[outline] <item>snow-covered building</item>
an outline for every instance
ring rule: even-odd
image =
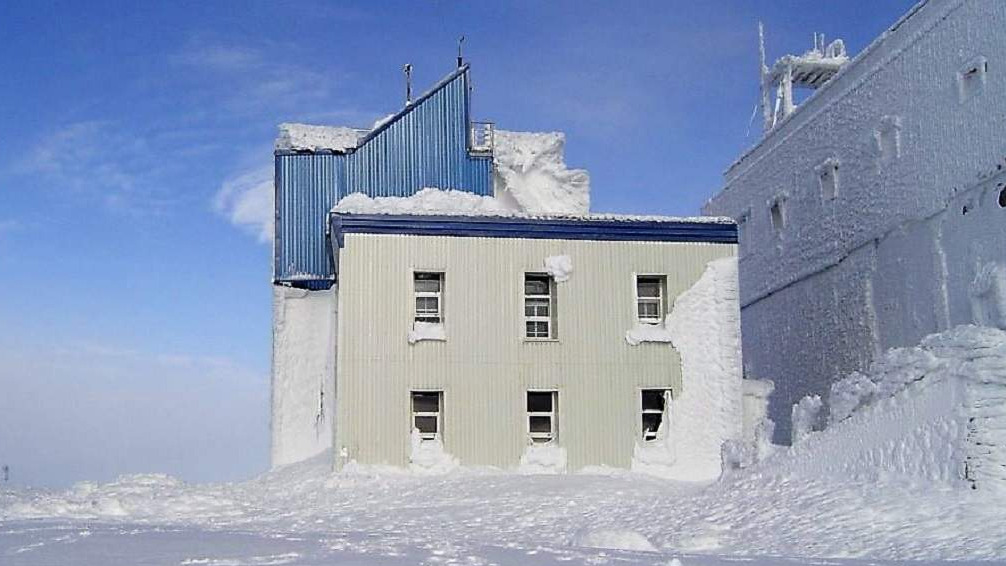
[[[725,218],[634,217],[590,214],[587,172],[565,168],[562,135],[505,132],[470,120],[468,69],[465,65],[371,130],[283,124],[276,148],[276,209],[272,423],[272,465],[293,463],[331,448],[338,466],[380,464],[439,470],[459,464],[555,471],[597,465],[650,469],[683,479],[711,479],[719,476],[722,444],[743,435],[736,272],[736,224]]]
[[[1006,328],[1006,138],[1002,134],[1006,125],[1006,4],[997,0],[922,0],[856,57],[848,61],[840,44],[818,45],[807,55],[784,58],[762,72],[765,131],[763,139],[725,172],[725,186],[703,209],[708,214],[730,216],[738,222],[740,235],[740,282],[746,375],[775,381],[770,407],[778,440],[789,440],[791,407],[809,394],[828,400],[830,384],[854,371],[864,371],[887,348],[917,345],[924,336],[968,323]],[[797,107],[791,89],[804,85],[815,90]],[[770,102],[775,87],[777,104]]]

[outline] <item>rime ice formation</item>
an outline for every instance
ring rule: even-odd
[[[820,428],[821,414],[823,402],[820,396],[816,395],[810,395],[805,397],[793,406],[791,414],[792,428],[792,433],[791,444],[796,445],[813,432]]]
[[[446,341],[446,334],[445,329],[442,323],[433,323],[418,321],[414,321],[412,330],[409,331],[407,337],[410,344],[425,340],[430,341]]]
[[[1006,332],[996,329],[966,325],[926,337],[917,347],[891,349],[862,372],[857,372],[831,386],[832,415],[827,427],[792,448],[793,465],[819,473],[875,478],[878,474],[899,474],[923,479],[972,484],[979,489],[1006,492],[1006,413],[1003,403],[1006,398]]]
[[[295,123],[284,123],[279,125],[279,133],[275,141],[275,150],[294,150],[321,151],[325,150],[342,151],[356,147],[361,134],[360,130],[345,127],[312,125]]]
[[[626,331],[625,340],[629,345],[636,346],[644,342],[659,342],[668,343],[672,341],[671,332],[667,329],[666,320],[659,324],[647,324],[637,322],[632,329]]]
[[[546,273],[554,279],[558,283],[568,281],[573,271],[573,266],[571,258],[566,255],[557,255],[544,258],[544,265]]]
[[[529,443],[526,448],[520,460],[518,471],[524,474],[557,474],[566,472],[567,462],[566,450],[553,440],[546,443]]]
[[[680,354],[682,370],[682,388],[665,407],[669,424],[664,439],[638,446],[632,465],[633,470],[648,472],[677,480],[702,481],[714,480],[721,475],[721,451],[725,442],[739,440],[742,434],[742,397],[739,310],[737,302],[737,263],[735,257],[711,261],[699,280],[675,300],[674,306],[665,323],[674,347]]]
[[[334,291],[310,291],[286,287],[273,286],[273,317],[271,459],[273,466],[281,466],[308,458],[331,448],[334,422],[332,409],[335,403],[334,378],[335,373],[334,344],[335,320]]]
[[[354,193],[342,198],[332,210],[336,212],[359,214],[401,214],[446,215],[499,216],[509,216],[516,212],[493,197],[476,195],[468,192],[447,189],[425,188],[409,197],[371,197],[361,193]]]
[[[931,0],[921,3],[805,101],[727,170],[723,190],[703,208],[707,214],[728,215],[739,220],[742,317],[746,374],[775,381],[770,407],[779,443],[790,438],[790,407],[808,394],[826,398],[831,384],[852,372],[865,370],[879,351],[916,345],[924,336],[970,322],[999,327],[1006,321],[1006,290],[990,264],[1006,266],[1006,209],[999,202],[1006,184],[1006,98],[991,94],[1006,92],[1006,74],[994,72],[993,62],[1005,60],[1006,3],[990,0]],[[781,201],[783,226],[774,225],[770,206]],[[838,164],[832,179],[828,163]]]
[[[519,209],[532,214],[586,214],[589,210],[589,174],[584,170],[567,168],[563,158],[565,135],[557,132],[544,133],[512,132],[497,130],[495,136],[494,165],[496,196],[502,200],[515,202]]]

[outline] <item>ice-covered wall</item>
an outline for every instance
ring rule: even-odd
[[[1006,46],[1001,31],[1006,23],[1006,3],[990,0],[930,0],[919,5],[810,98],[726,172],[726,187],[704,207],[705,213],[732,216],[741,223],[741,293],[746,372],[752,377],[773,379],[777,387],[769,410],[777,423],[776,440],[789,439],[790,407],[807,394],[825,395],[831,382],[868,364],[884,348],[914,344],[925,335],[961,323],[994,321],[999,291],[995,265],[1006,264],[1006,210],[999,201],[1004,182],[1006,107]],[[986,281],[975,281],[984,269]],[[837,182],[830,186],[827,171]]]
[[[308,458],[331,448],[334,423],[333,410],[335,403],[335,339],[336,303],[334,290],[312,291],[281,286],[273,286],[272,412],[271,425],[271,462],[273,467],[289,464]]]
[[[991,328],[963,325],[924,338],[917,347],[890,349],[862,372],[856,372],[832,385],[829,395],[832,408],[828,426],[822,432],[812,432],[790,450],[790,465],[814,472],[869,478],[882,474],[894,474],[955,483],[966,483],[980,489],[1006,490],[1006,332]]]

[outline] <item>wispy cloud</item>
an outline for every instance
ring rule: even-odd
[[[257,236],[258,240],[263,243],[271,242],[274,230],[274,216],[273,167],[267,165],[252,168],[236,174],[225,180],[214,198],[214,209],[237,226]]]

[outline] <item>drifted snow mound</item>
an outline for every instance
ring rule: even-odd
[[[355,214],[391,214],[481,216],[510,216],[520,211],[509,208],[494,197],[476,195],[468,192],[453,190],[444,190],[433,188],[425,188],[408,197],[371,197],[361,193],[353,193],[341,199],[331,211]]]
[[[722,471],[722,448],[725,442],[740,439],[742,435],[742,390],[737,265],[736,257],[711,261],[698,281],[676,299],[673,309],[664,322],[674,347],[680,353],[682,372],[682,391],[675,393],[670,403],[665,403],[666,419],[671,423],[663,438],[643,444],[637,444],[632,465],[633,470],[659,475],[672,479],[690,481],[710,481],[718,478]]]
[[[841,477],[875,477],[889,474],[972,485],[980,489],[1006,490],[1006,333],[998,329],[966,325],[926,337],[918,347],[891,349],[866,370],[833,384],[830,397],[831,413],[827,429],[811,434],[790,450],[790,457],[785,465],[814,473],[834,474]]]
[[[344,151],[351,148],[355,148],[362,133],[358,130],[345,127],[323,126],[293,123],[281,123],[279,127],[279,133],[275,141],[275,150],[305,150],[314,151],[325,150]]]
[[[530,443],[521,457],[518,472],[525,474],[560,474],[566,471],[567,463],[566,450],[553,441],[546,443]]]
[[[620,529],[600,529],[598,530],[585,530],[578,532],[574,538],[573,544],[577,546],[602,549],[653,552],[658,552],[657,548],[644,536],[636,531]]]
[[[557,132],[544,133],[512,132],[497,130],[495,134],[494,155],[494,171],[496,195],[502,199],[515,201],[521,210],[531,214],[586,214],[589,210],[590,199],[589,174],[584,170],[567,168],[563,158],[565,135]]]
[[[458,460],[445,451],[442,443],[439,438],[428,440],[422,439],[420,433],[417,429],[413,429],[411,436],[411,450],[409,468],[411,472],[430,474],[444,474],[456,470],[459,466]]]

